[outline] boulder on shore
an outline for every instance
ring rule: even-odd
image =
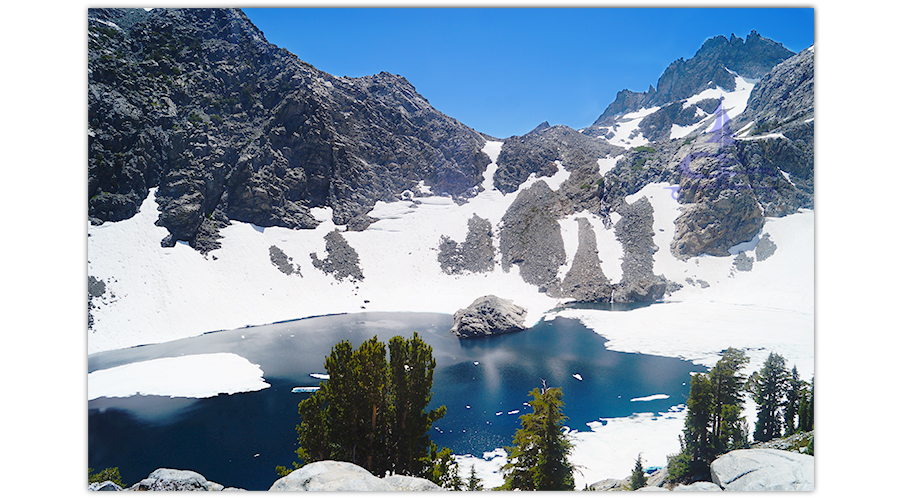
[[[154,471],[146,478],[132,486],[129,490],[136,491],[214,491],[222,489],[220,485],[207,481],[205,477],[195,471],[160,468]]]
[[[516,305],[511,301],[491,295],[487,295],[477,299],[468,307],[458,310],[454,315],[454,324],[450,332],[459,337],[474,337],[515,332],[525,330],[526,309]]]
[[[443,490],[439,486],[425,479],[403,476],[390,476],[384,479],[376,477],[364,468],[352,463],[327,460],[310,463],[279,479],[270,487],[269,491],[316,491],[320,492],[331,491],[422,491]]]
[[[774,449],[743,449],[730,452],[713,461],[710,467],[713,482],[726,491],[814,491],[814,456]]]

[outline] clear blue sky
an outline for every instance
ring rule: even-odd
[[[668,65],[678,58],[691,58],[706,39],[717,35],[745,37],[754,29],[797,53],[814,43],[814,9],[674,9],[576,8],[554,9],[532,8],[482,9],[478,8],[364,9],[297,8],[293,9],[244,9],[248,16],[264,33],[269,42],[286,49],[317,68],[334,75],[357,77],[385,71],[404,76],[435,108],[477,130],[501,138],[525,134],[543,121],[580,128],[590,125],[623,88],[642,92],[655,83]]]

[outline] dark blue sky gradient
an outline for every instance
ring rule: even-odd
[[[526,133],[543,121],[580,128],[590,125],[623,88],[642,92],[655,83],[672,60],[692,57],[706,39],[717,35],[745,37],[754,29],[797,53],[814,43],[814,9],[803,9],[649,9],[601,8],[551,9],[529,8],[495,9],[399,9],[296,9],[244,9],[248,16],[272,44],[283,47],[314,66],[333,75],[357,77],[385,71],[403,76],[438,110],[482,132],[501,138]]]

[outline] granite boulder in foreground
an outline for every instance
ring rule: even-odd
[[[459,337],[475,337],[515,332],[525,330],[526,309],[516,305],[511,301],[491,295],[486,295],[477,299],[468,307],[458,310],[454,315],[454,324],[450,332]]]
[[[439,486],[425,479],[402,476],[390,476],[384,479],[375,476],[365,469],[355,464],[343,462],[326,460],[311,463],[277,480],[268,491],[421,491],[442,490]]]
[[[713,461],[710,468],[713,482],[726,491],[814,491],[814,456],[774,449],[746,449],[732,451]]]
[[[132,486],[129,490],[134,491],[207,491],[240,490],[235,488],[225,488],[220,484],[209,481],[203,476],[196,472],[188,470],[183,470],[160,468],[154,471],[146,478]]]

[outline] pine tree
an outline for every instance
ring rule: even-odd
[[[452,451],[444,446],[439,452],[435,444],[431,443],[429,448],[430,464],[426,471],[425,475],[427,479],[447,490],[456,491],[461,491],[463,484],[458,472],[458,465],[452,456]]]
[[[543,389],[535,388],[530,393],[533,399],[531,403],[532,413],[520,417],[522,427],[516,431],[514,438],[514,446],[506,448],[509,454],[509,462],[503,466],[505,482],[502,489],[513,490],[574,490],[573,466],[568,460],[568,454],[572,446],[561,425],[566,419],[561,410],[564,405],[562,399],[563,394],[561,388],[548,388]]]
[[[795,364],[791,371],[787,386],[786,395],[786,402],[784,408],[784,422],[785,436],[789,436],[795,433],[797,429],[796,421],[799,410],[799,406],[802,389],[805,384],[800,378]]]
[[[466,489],[469,491],[479,491],[483,490],[483,483],[481,479],[477,477],[475,469],[474,464],[470,467],[470,473],[467,479],[466,484]]]
[[[393,419],[391,428],[392,454],[395,460],[392,469],[395,473],[416,476],[420,475],[426,465],[421,459],[429,453],[430,438],[426,435],[433,423],[445,415],[447,408],[443,406],[430,411],[425,411],[431,401],[433,377],[436,364],[432,354],[432,349],[414,332],[413,339],[405,339],[398,336],[389,340],[391,385]]]
[[[749,360],[740,350],[729,348],[723,352],[722,357],[708,374],[699,373],[692,376],[689,396],[687,402],[687,412],[683,434],[683,449],[679,454],[670,457],[670,477],[677,479],[686,479],[692,477],[706,477],[709,473],[709,465],[717,456],[734,449],[747,447],[747,434],[746,425],[740,414],[743,408],[743,399],[741,392],[746,380],[739,372]]]
[[[737,349],[729,348],[724,352],[722,357],[709,374],[713,395],[711,442],[713,451],[716,456],[738,448],[740,442],[746,440],[746,436],[742,435],[743,430],[740,414],[743,408],[743,398],[742,391],[747,380],[738,372],[749,362],[749,358]]]
[[[632,472],[630,487],[631,485],[631,490],[635,491],[647,485],[647,478],[645,477],[640,454],[639,454],[636,460],[635,466]]]
[[[781,436],[781,430],[783,426],[783,416],[782,409],[785,404],[789,380],[788,373],[785,367],[785,359],[776,353],[771,352],[760,371],[753,374],[748,385],[758,408],[756,426],[754,433],[754,440],[758,442],[766,442]]]
[[[813,413],[814,401],[813,403],[814,383],[814,377],[807,388],[806,386],[801,392],[800,401],[798,412],[798,429],[804,432],[808,432],[814,429]]]

